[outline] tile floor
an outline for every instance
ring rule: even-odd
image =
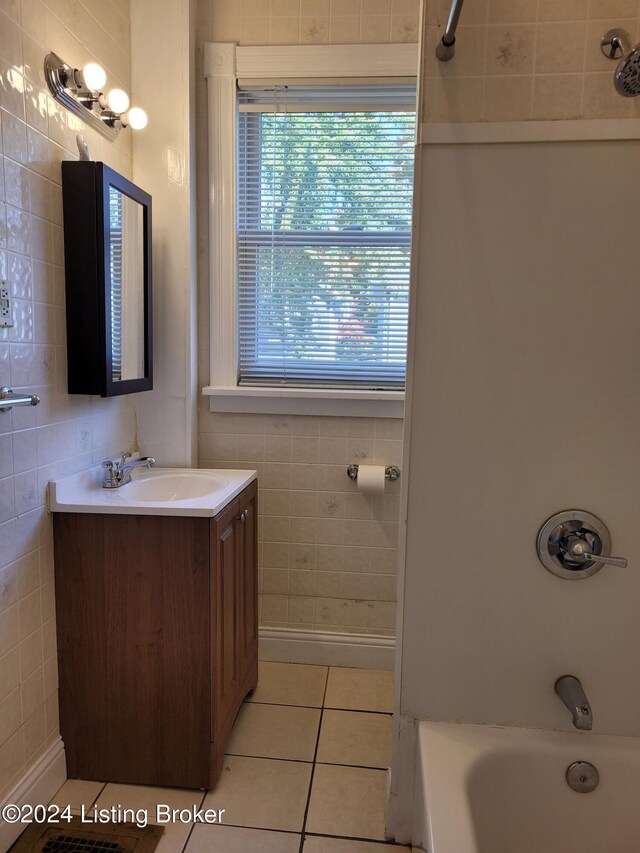
[[[156,802],[175,808],[225,808],[222,825],[168,823],[157,853],[324,853],[385,853],[408,849],[384,842],[384,814],[391,749],[392,673],[383,671],[261,662],[258,688],[241,708],[232,734],[221,778],[215,788],[208,792],[156,788],[75,780],[68,780],[52,801],[60,805],[69,804],[73,810],[117,806],[155,811]]]

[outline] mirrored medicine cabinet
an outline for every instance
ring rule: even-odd
[[[68,393],[107,397],[149,390],[153,388],[152,343],[151,196],[103,163],[92,161],[62,162],[67,337]]]

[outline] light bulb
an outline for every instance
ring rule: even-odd
[[[99,64],[92,62],[85,64],[82,70],[82,76],[87,89],[94,92],[100,91],[105,85],[107,78],[106,72]]]
[[[117,114],[121,114],[127,111],[130,102],[127,93],[120,89],[116,88],[111,90],[110,90],[107,96],[107,103],[110,110]]]
[[[145,128],[148,122],[148,118],[146,113],[141,107],[132,107],[128,112],[126,117],[128,125],[133,129],[137,130]]]

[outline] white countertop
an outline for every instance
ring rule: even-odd
[[[147,469],[140,467],[132,471],[132,482],[115,489],[104,489],[101,484],[104,472],[100,465],[93,468],[50,480],[48,494],[50,512],[175,516],[214,517],[258,476],[255,470],[164,468]]]

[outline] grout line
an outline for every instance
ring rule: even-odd
[[[240,753],[226,752],[225,755],[237,757],[247,757],[255,760],[278,761],[284,761],[294,763],[313,764],[316,758],[305,759],[287,758],[280,756],[269,755],[271,756],[249,754],[245,753]]]
[[[189,843],[192,834],[195,828],[196,824],[194,820],[191,824],[183,845],[180,849],[180,853],[184,853]],[[209,791],[208,789],[206,790],[201,789],[202,798],[199,803],[198,808],[202,808],[204,804],[204,801]]]
[[[332,710],[350,713],[357,713],[376,714],[389,716],[393,716],[393,711],[383,711],[358,708],[348,708],[329,706],[324,705],[324,697],[322,705],[307,705],[293,704],[281,702],[265,702],[249,701],[245,700],[243,704],[252,705],[262,705],[280,707],[288,707],[301,708],[311,710]]]
[[[310,831],[309,836],[321,838],[335,838],[337,839],[358,842],[365,842],[372,844],[386,845],[392,848],[403,849],[410,851],[410,847],[403,845],[397,845],[395,841],[367,837],[353,836],[343,836],[331,835],[327,833],[311,832]]]
[[[302,708],[312,710],[322,710],[322,705],[307,705],[279,702],[262,702],[251,700],[245,700],[242,704],[253,705],[263,705],[281,707],[289,707]]]
[[[308,791],[301,830],[301,837],[299,849],[299,853],[303,853],[305,837],[306,826],[312,791],[316,765],[316,759],[319,743],[322,724],[323,711],[321,711],[316,740],[313,762],[311,766],[311,771]]]
[[[94,806],[97,802],[97,801],[104,791],[107,786],[108,783],[104,782],[105,783],[101,783],[101,787],[98,793],[95,798],[94,798],[90,804],[90,808]]]
[[[355,708],[344,708],[329,706],[323,706],[325,710],[332,710],[349,713],[360,713],[373,714],[387,716],[393,716],[393,711],[383,711],[371,710]]]
[[[325,681],[322,700],[322,707],[320,711],[320,717],[318,727],[310,779],[306,804],[302,823],[300,844],[298,853],[303,853],[305,841],[306,824],[307,822],[313,785],[317,757],[323,720],[324,706],[328,685],[330,667],[327,667],[325,675]]]
[[[358,842],[364,842],[378,844],[384,844],[392,848],[411,850],[411,848],[404,845],[398,845],[395,841],[369,837],[361,836],[355,836],[333,835],[329,833],[313,832],[305,832],[308,836],[313,837],[344,840]],[[249,826],[245,824],[237,824],[225,822],[224,824],[218,824],[215,826],[225,826],[235,828],[252,830],[258,832],[270,832],[278,834],[300,835],[299,831],[257,826]]]
[[[390,768],[388,767],[382,767],[374,765],[346,764],[333,761],[317,761],[316,763],[321,765],[360,769],[364,769],[383,772],[388,772]]]
[[[225,822],[208,825],[214,833],[218,827],[227,827],[243,829],[259,832],[266,832],[279,834],[300,835],[300,832],[296,830],[280,829],[276,829],[272,827],[266,827],[232,823],[225,821]]]

